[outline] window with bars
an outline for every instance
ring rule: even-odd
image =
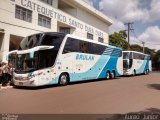
[[[32,11],[19,6],[16,6],[15,13],[15,18],[29,22],[32,22]]]
[[[53,1],[52,3],[53,0],[39,0],[46,3],[52,5]]]
[[[87,39],[89,39],[93,40],[93,34],[89,33],[87,33]]]
[[[43,15],[39,14],[38,17],[38,25],[48,28],[51,28],[51,18],[47,17]]]
[[[60,27],[60,32],[61,32],[65,33],[70,34],[70,28],[66,27]]]
[[[98,37],[98,41],[103,43],[104,41],[104,39],[100,37]]]

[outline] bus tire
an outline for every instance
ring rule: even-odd
[[[147,76],[149,73],[149,69],[147,69]]]
[[[111,79],[115,79],[116,75],[115,77],[115,72],[114,70],[111,74]]]
[[[134,70],[133,75],[134,76],[136,76],[136,70]]]
[[[148,70],[145,70],[144,73],[146,76],[148,74]]]
[[[107,72],[106,73],[106,78],[107,80],[110,79],[110,75],[111,76],[109,71]]]
[[[69,80],[69,75],[66,73],[62,73],[59,78],[59,85],[64,86],[68,84]]]

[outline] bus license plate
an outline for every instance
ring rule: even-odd
[[[23,82],[19,82],[19,85],[23,85]]]

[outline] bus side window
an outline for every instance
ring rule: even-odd
[[[89,51],[89,42],[84,41],[80,41],[79,43],[80,51],[83,53],[88,53]]]
[[[42,41],[41,45],[50,45],[48,46],[53,45],[55,50],[59,50],[61,44],[63,40],[63,38],[59,36],[49,35],[45,35]]]
[[[101,45],[93,43],[92,44],[91,42],[90,47],[89,53],[92,54],[100,55],[105,51],[106,47],[106,46]]]
[[[54,64],[56,58],[57,52],[57,50],[56,52],[53,48],[53,50],[49,50],[39,51],[39,57],[38,55],[39,59],[38,68],[41,69],[49,67],[52,67]]]
[[[79,40],[72,38],[68,38],[66,42],[64,47],[62,55],[63,54],[64,54],[72,52],[79,52],[80,51],[79,44]]]

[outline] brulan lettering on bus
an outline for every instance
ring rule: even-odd
[[[93,61],[94,60],[94,56],[86,55],[81,54],[77,54],[76,56],[76,60],[88,60]]]

